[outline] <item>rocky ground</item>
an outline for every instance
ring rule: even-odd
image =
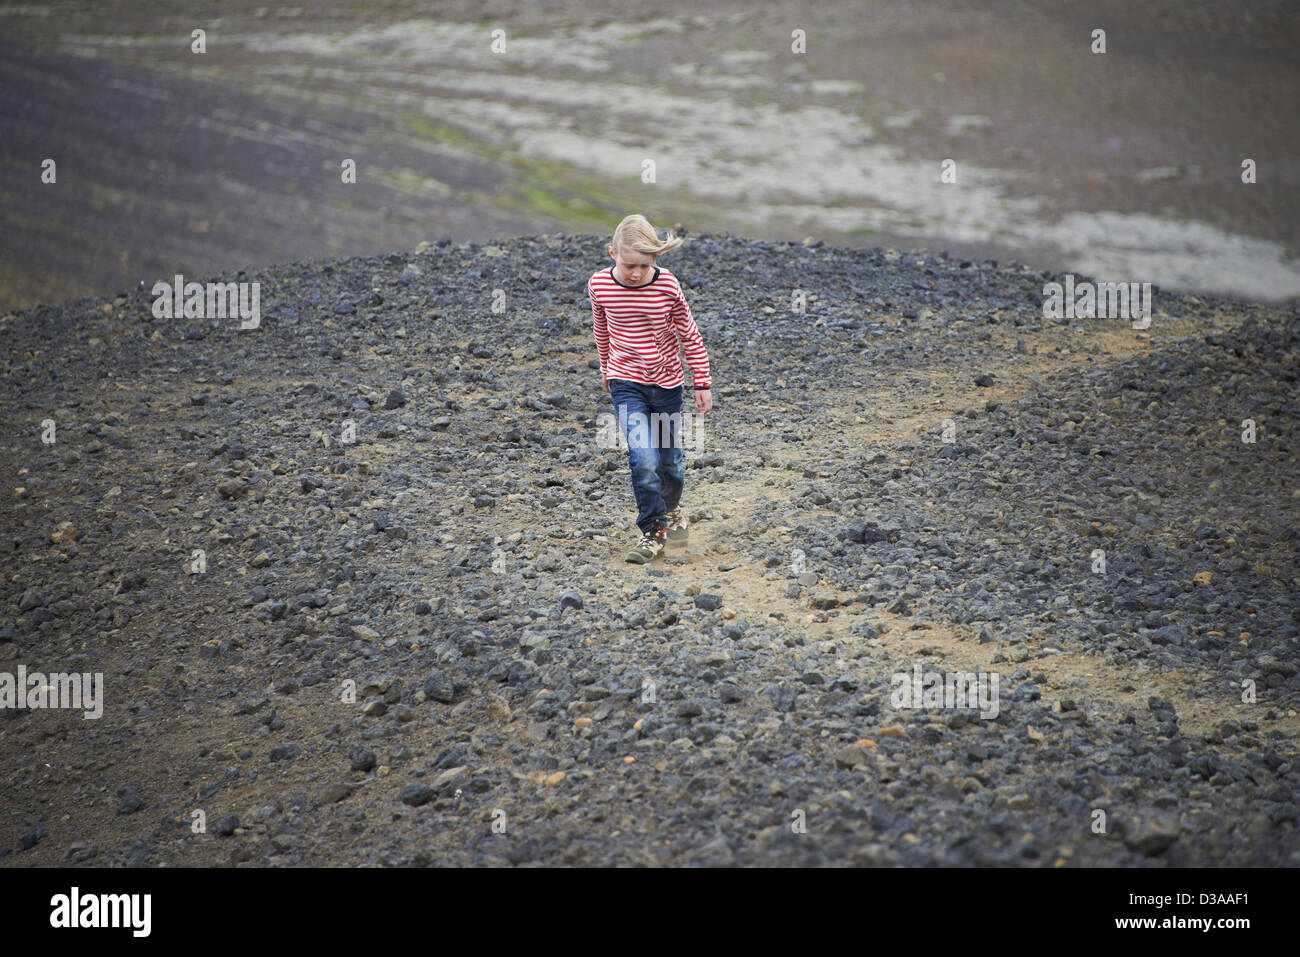
[[[104,715],[10,709],[0,716],[0,860],[6,865],[1007,865],[1032,866],[1299,865],[1296,498],[1298,310],[1157,292],[1149,330],[1118,320],[1043,319],[1043,274],[1015,264],[700,235],[660,262],[680,276],[713,358],[715,408],[686,475],[690,546],[644,567],[622,561],[636,530],[625,454],[596,443],[601,391],[583,283],[603,262],[604,236],[542,235],[486,245],[442,243],[413,253],[272,267],[220,278],[261,283],[262,325],[242,332],[234,319],[154,319],[148,289],[36,308],[0,320],[3,408],[0,670],[103,672]],[[999,713],[894,706],[892,676],[917,667],[998,675]],[[807,291],[806,312],[790,311],[792,289]],[[56,421],[56,443],[41,443],[42,420]]]

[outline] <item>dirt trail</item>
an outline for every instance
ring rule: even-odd
[[[672,569],[672,580],[689,590],[721,594],[725,608],[735,609],[752,624],[782,623],[804,632],[813,643],[842,652],[852,640],[849,624],[862,613],[841,608],[811,611],[806,596],[829,594],[848,602],[854,592],[822,577],[798,599],[787,598],[789,554],[783,556],[781,574],[773,576],[755,556],[750,537],[736,532],[761,515],[783,510],[807,463],[806,451],[769,446],[768,467],[745,474],[730,469],[725,484],[705,483],[687,463],[687,509],[710,508],[715,519],[692,524],[689,547],[656,560],[651,567]],[[1223,695],[1200,695],[1194,690],[1217,677],[1211,668],[1152,670],[1146,663],[1120,671],[1099,652],[1043,650],[1041,632],[1028,647],[1010,648],[998,641],[980,645],[977,629],[929,619],[913,631],[914,619],[889,613],[880,603],[864,615],[889,627],[883,642],[901,658],[918,661],[930,656],[948,668],[975,671],[1006,670],[1023,662],[1054,697],[1093,701],[1118,719],[1129,711],[1144,712],[1151,694],[1174,701],[1184,733],[1200,733],[1227,719],[1256,718],[1256,709]],[[937,429],[940,421],[960,408],[982,407],[991,400],[1007,404],[1084,365],[1115,364],[1150,353],[1164,342],[1237,327],[1240,317],[1222,316],[1162,328],[1156,321],[1148,331],[1060,328],[1045,335],[1046,344],[1034,356],[1013,356],[1014,334],[999,337],[1010,347],[986,366],[998,384],[988,388],[972,387],[970,370],[938,370],[928,375],[925,411],[918,413],[891,389],[847,393],[846,401],[826,406],[836,421],[829,432],[862,448],[883,447]],[[604,549],[611,553],[604,573],[612,586],[629,595],[646,580],[643,566],[622,563],[625,536],[617,535],[589,550],[598,562]],[[862,397],[889,422],[865,424],[853,401]],[[1269,727],[1300,730],[1300,715],[1292,708]],[[728,402],[715,394],[714,416],[726,416]],[[714,447],[731,464],[738,450]],[[1005,653],[1013,662],[1000,668],[991,659]],[[793,536],[786,534],[779,539],[788,552]],[[628,482],[624,469],[614,475]]]
[[[725,482],[713,483],[691,464],[696,455],[687,452],[687,514],[708,510],[713,518],[692,522],[689,545],[668,550],[649,567],[669,573],[659,581],[690,596],[704,590],[723,596],[724,619],[743,617],[755,626],[781,624],[803,632],[812,643],[842,652],[862,606],[812,610],[807,595],[833,595],[848,602],[855,593],[824,577],[795,599],[787,597],[794,525],[814,515],[806,504],[778,526],[781,563],[775,575],[746,532],[756,519],[795,509],[792,491],[810,471],[823,480],[831,473],[811,465],[806,447],[772,442],[760,456],[728,443],[725,419],[731,409],[759,394],[744,387],[727,397],[718,388],[706,424],[710,453],[721,453],[728,468]],[[942,420],[965,408],[984,408],[989,401],[1009,404],[1062,377],[1148,355],[1166,342],[1238,326],[1239,314],[1162,325],[1159,314],[1145,332],[1101,323],[1054,327],[1033,336],[1032,352],[1017,354],[1015,329],[991,327],[991,350],[981,369],[995,376],[992,387],[972,386],[973,370],[938,367],[911,371],[926,378],[927,388],[919,398],[914,388],[850,389],[821,405],[833,422],[827,432],[832,444],[881,449],[937,431]],[[1193,689],[1215,678],[1210,669],[1116,670],[1100,653],[1042,650],[1039,642],[1013,649],[998,641],[979,645],[978,630],[931,619],[911,631],[915,620],[892,614],[879,603],[865,615],[888,626],[886,645],[906,659],[940,658],[952,669],[997,670],[991,659],[999,652],[1026,666],[1060,696],[1102,702],[1113,715],[1143,709],[1151,692],[1174,701],[1186,732],[1207,730],[1220,721],[1245,717],[1248,706],[1234,706],[1231,696],[1198,696]],[[600,570],[599,597],[616,605],[646,583],[648,568],[623,561],[635,537],[625,505],[631,496],[623,451],[617,469],[604,473],[601,481],[618,484],[628,494],[608,495],[571,529],[556,528],[561,544]],[[483,521],[465,510],[453,542],[434,541],[422,561],[431,568],[445,560],[447,551],[473,539],[472,528],[496,534],[505,542],[536,529],[536,516],[518,506],[519,495],[506,495]],[[570,484],[579,479],[591,466],[551,462],[545,472]],[[515,372],[552,363],[546,354],[523,355],[517,349],[509,364]],[[501,398],[501,394],[477,389],[456,394],[467,409]],[[581,414],[572,413],[538,423],[549,432],[583,425]],[[372,469],[403,464],[378,446],[363,454]],[[775,429],[797,426],[796,409],[773,406]],[[590,346],[587,335],[566,336],[562,348]],[[497,361],[467,360],[465,369],[487,372]],[[1292,709],[1275,726],[1300,728],[1300,719]],[[384,507],[385,502],[366,500],[362,510]],[[738,470],[742,462],[758,466],[765,459],[766,467]],[[512,558],[536,557],[526,548]],[[694,409],[689,391],[683,409]]]
[[[647,567],[623,561],[635,538],[626,506],[632,496],[623,451],[617,468],[601,478],[622,491],[592,504],[584,518],[558,525],[547,536],[599,572],[598,597],[616,606],[651,580],[691,596],[703,590],[723,596],[723,618],[745,618],[752,626],[783,625],[801,632],[820,649],[842,654],[854,640],[849,628],[861,615],[889,626],[884,644],[902,658],[917,661],[930,657],[955,670],[1000,670],[991,658],[1002,652],[1012,660],[1001,671],[1024,662],[1044,688],[1058,696],[1092,701],[1117,718],[1130,710],[1144,710],[1150,693],[1174,701],[1185,732],[1205,731],[1222,720],[1246,717],[1249,706],[1234,706],[1231,696],[1199,696],[1194,689],[1216,677],[1210,669],[1167,669],[1153,674],[1145,664],[1120,672],[1099,653],[1042,649],[1043,635],[1020,647],[978,642],[978,630],[931,618],[920,620],[890,614],[883,604],[813,610],[808,595],[834,595],[847,603],[856,593],[824,577],[797,598],[786,597],[795,526],[818,514],[807,504],[794,505],[793,490],[799,483],[829,478],[829,470],[810,465],[806,446],[770,443],[759,456],[729,442],[725,416],[752,395],[745,386],[729,397],[714,389],[714,409],[706,420],[710,453],[721,453],[728,471],[724,482],[711,483],[687,455],[687,513],[710,512],[713,518],[692,522],[688,546],[668,550],[648,568],[668,575],[648,580]],[[1015,353],[1016,331],[993,326],[990,354],[979,370],[994,375],[993,387],[974,387],[972,369],[932,368],[911,371],[926,379],[924,394],[903,388],[849,390],[821,405],[832,421],[827,431],[833,445],[880,449],[936,432],[941,421],[963,408],[984,408],[989,401],[1007,404],[1049,386],[1053,379],[1147,355],[1166,342],[1238,326],[1240,315],[1224,315],[1163,325],[1158,316],[1145,332],[1099,324],[1060,326],[1033,335],[1033,353]],[[486,518],[467,510],[457,515],[454,541],[432,541],[422,563],[434,568],[481,531],[508,542],[537,528],[537,516],[516,504],[522,496],[506,494]],[[781,563],[774,574],[748,531],[758,519],[798,509],[777,526]],[[577,482],[591,466],[548,462],[544,472],[568,483]],[[561,417],[538,421],[549,432],[584,425],[584,416],[571,409]],[[461,405],[469,409],[503,397],[481,389],[456,394]],[[773,405],[775,428],[798,427],[793,410]],[[513,356],[514,371],[553,362],[547,355]],[[371,447],[363,455],[374,470],[387,462],[383,448]],[[1300,719],[1291,709],[1273,727],[1300,728]],[[562,348],[590,346],[585,333],[565,338]],[[511,559],[532,559],[539,552],[525,545],[510,552]],[[486,372],[496,362],[470,359],[464,368]],[[367,500],[362,509],[380,508],[386,503]],[[761,465],[767,466],[741,471],[739,464]],[[689,392],[683,409],[694,409]]]

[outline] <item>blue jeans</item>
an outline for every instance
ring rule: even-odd
[[[684,487],[684,466],[680,417],[683,394],[682,386],[671,389],[624,380],[610,378],[609,388],[619,425],[627,443],[634,495],[638,511],[636,523],[642,532],[649,534],[657,525],[666,524],[666,513],[678,506]]]

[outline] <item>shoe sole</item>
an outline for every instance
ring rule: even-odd
[[[663,553],[667,544],[666,539],[658,551],[647,557],[644,552],[637,549],[632,550],[624,560],[628,563],[646,564],[652,562],[654,558]]]
[[[663,552],[669,543],[666,537],[660,541],[662,542],[659,551],[647,557],[640,550],[635,549],[626,556],[625,561],[628,563],[633,563],[644,564],[652,562],[655,557]]]
[[[679,545],[687,543],[689,535],[689,526],[684,525],[679,528],[671,526],[666,527],[666,544],[671,545]]]

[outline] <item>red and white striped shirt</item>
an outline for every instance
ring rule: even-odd
[[[656,266],[651,280],[640,286],[628,286],[614,278],[612,266],[592,275],[587,285],[593,313],[595,339],[603,376],[672,388],[684,383],[684,371],[679,351],[683,343],[696,390],[711,389],[709,359],[699,330],[676,277],[669,271]]]

